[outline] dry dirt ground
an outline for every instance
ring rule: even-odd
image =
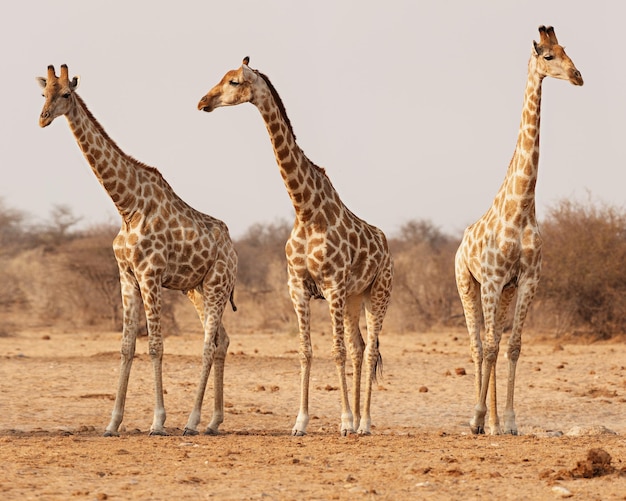
[[[0,499],[151,499],[362,499],[385,500],[408,499],[462,500],[485,499],[626,499],[626,359],[622,343],[571,344],[526,335],[518,370],[516,409],[520,436],[472,436],[467,425],[473,406],[473,369],[465,332],[405,335],[383,334],[381,344],[385,372],[373,395],[373,435],[339,437],[339,397],[334,366],[330,358],[330,336],[316,334],[308,436],[290,437],[298,405],[299,367],[295,334],[233,333],[226,368],[226,416],[219,436],[181,437],[192,402],[200,367],[201,336],[182,335],[166,338],[164,368],[168,437],[147,436],[152,417],[152,374],[144,337],[139,340],[120,438],[101,437],[110,415],[119,369],[119,333],[80,334],[48,330],[27,332],[0,338]],[[498,368],[501,413],[504,399],[505,364],[502,356]],[[213,389],[208,388],[201,428],[209,422]]]

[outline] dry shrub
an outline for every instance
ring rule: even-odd
[[[122,310],[118,268],[114,256],[111,244],[118,229],[109,225],[90,228],[84,232],[57,239],[54,244],[47,243],[36,248],[23,251],[11,260],[7,271],[21,277],[19,293],[24,297],[29,309],[31,325],[37,323],[44,325],[54,324],[72,328],[82,328],[86,327],[122,330]],[[162,321],[168,332],[176,333],[178,329],[174,316],[174,302],[179,301],[178,296],[165,291],[163,305]]]
[[[24,225],[24,215],[4,207],[0,198],[0,311],[8,320],[8,313],[21,315],[15,325],[30,326],[53,324],[61,328],[102,328],[120,330],[122,321],[118,269],[110,246],[118,227],[106,225],[72,233],[67,228],[77,220],[63,208],[57,210],[50,225],[37,228]],[[527,322],[535,329],[585,334],[600,338],[607,338],[626,331],[626,216],[622,210],[597,204],[562,201],[549,211],[541,226],[544,243],[544,265],[539,289]],[[395,271],[392,301],[384,326],[386,331],[424,331],[439,327],[464,325],[463,314],[454,279],[454,255],[460,239],[444,234],[429,221],[409,221],[389,242],[394,260]],[[226,317],[231,330],[280,330],[297,331],[296,317],[288,293],[284,246],[291,229],[291,223],[253,225],[244,236],[235,242],[239,255],[239,267],[235,298],[239,311]],[[178,333],[178,318],[191,329],[197,320],[195,312],[180,292],[164,290],[162,319],[164,333]],[[312,302],[312,325],[323,332],[331,331],[327,305],[323,302]]]
[[[235,243],[239,257],[236,289],[237,315],[237,327],[249,329],[278,330],[290,329],[295,323],[295,315],[287,288],[287,265],[284,247],[291,231],[291,224],[284,221],[270,224],[255,224],[239,239]]]
[[[541,227],[544,241],[544,252],[542,276],[537,296],[537,306],[541,306],[539,322],[545,326],[555,328],[559,334],[566,332],[587,334],[604,339],[626,331],[626,255],[626,215],[623,210],[590,202],[583,204],[567,200],[563,200],[550,209]]]
[[[444,234],[430,222],[421,220],[409,222],[402,227],[398,236],[389,241],[394,261],[394,281],[391,307],[385,325],[389,328],[400,331],[426,331],[438,326],[461,325],[463,320],[461,306],[457,294],[454,276],[454,255],[459,242],[454,238]]]

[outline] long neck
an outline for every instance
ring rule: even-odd
[[[122,217],[128,216],[137,209],[140,198],[137,193],[141,190],[138,168],[144,167],[139,162],[126,155],[122,151],[107,134],[88,109],[80,97],[74,93],[70,98],[74,100],[74,104],[66,117],[79,146],[97,178],[109,195]]]
[[[254,103],[259,110],[265,122],[273,147],[277,163],[286,188],[293,204],[297,219],[301,221],[311,220],[314,214],[325,214],[330,219],[332,215],[337,213],[342,204],[338,196],[324,170],[309,160],[297,144],[295,135],[280,99],[270,84],[264,86],[260,99],[255,99]]]
[[[535,190],[538,172],[540,132],[540,115],[542,82],[543,78],[535,69],[535,60],[532,56],[529,65],[522,114],[517,142],[514,154],[508,169],[506,177],[501,189],[501,193],[506,199],[510,210],[511,204],[516,205],[516,212],[534,213],[535,207]]]

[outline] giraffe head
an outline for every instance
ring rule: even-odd
[[[570,58],[566,54],[563,47],[558,42],[553,27],[539,26],[540,42],[533,41],[533,49],[532,58],[536,66],[536,70],[542,77],[549,76],[555,78],[567,80],[574,85],[583,86],[583,79],[581,75]]]
[[[79,77],[75,75],[71,81],[68,76],[68,68],[65,64],[61,66],[61,72],[59,77],[56,76],[54,66],[48,65],[48,74],[46,78],[38,76],[37,81],[43,89],[43,94],[45,101],[42,111],[40,115],[39,123],[41,127],[47,127],[57,117],[68,113],[72,105],[72,94],[78,86],[79,82]]]
[[[210,112],[219,107],[236,105],[247,102],[254,102],[255,94],[255,84],[259,77],[258,73],[248,67],[249,57],[245,57],[240,68],[227,72],[218,84],[211,89],[206,95],[202,97],[198,104],[198,109],[203,111]]]

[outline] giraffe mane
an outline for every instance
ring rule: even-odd
[[[73,94],[84,111],[92,122],[96,127],[98,131],[107,142],[122,156],[129,159],[132,163],[138,167],[152,172],[161,178],[164,184],[171,189],[171,187],[157,168],[148,165],[136,159],[130,155],[124,152],[110,136],[89,109],[82,98],[75,92]]]
[[[267,76],[259,71],[255,70],[258,75],[264,80],[270,91],[275,101],[284,120],[287,125],[290,132],[293,136],[294,140],[296,140],[296,136],[290,121],[287,114],[286,109],[278,93],[273,85]]]
[[[254,70],[258,76],[260,76],[264,81],[269,89],[272,96],[280,112],[282,117],[295,141],[296,141],[296,136],[286,111],[286,109],[277,91],[269,79],[266,75],[257,70]],[[312,166],[325,176],[328,177],[326,173],[324,168],[320,167],[313,162],[302,152],[302,153]]]

